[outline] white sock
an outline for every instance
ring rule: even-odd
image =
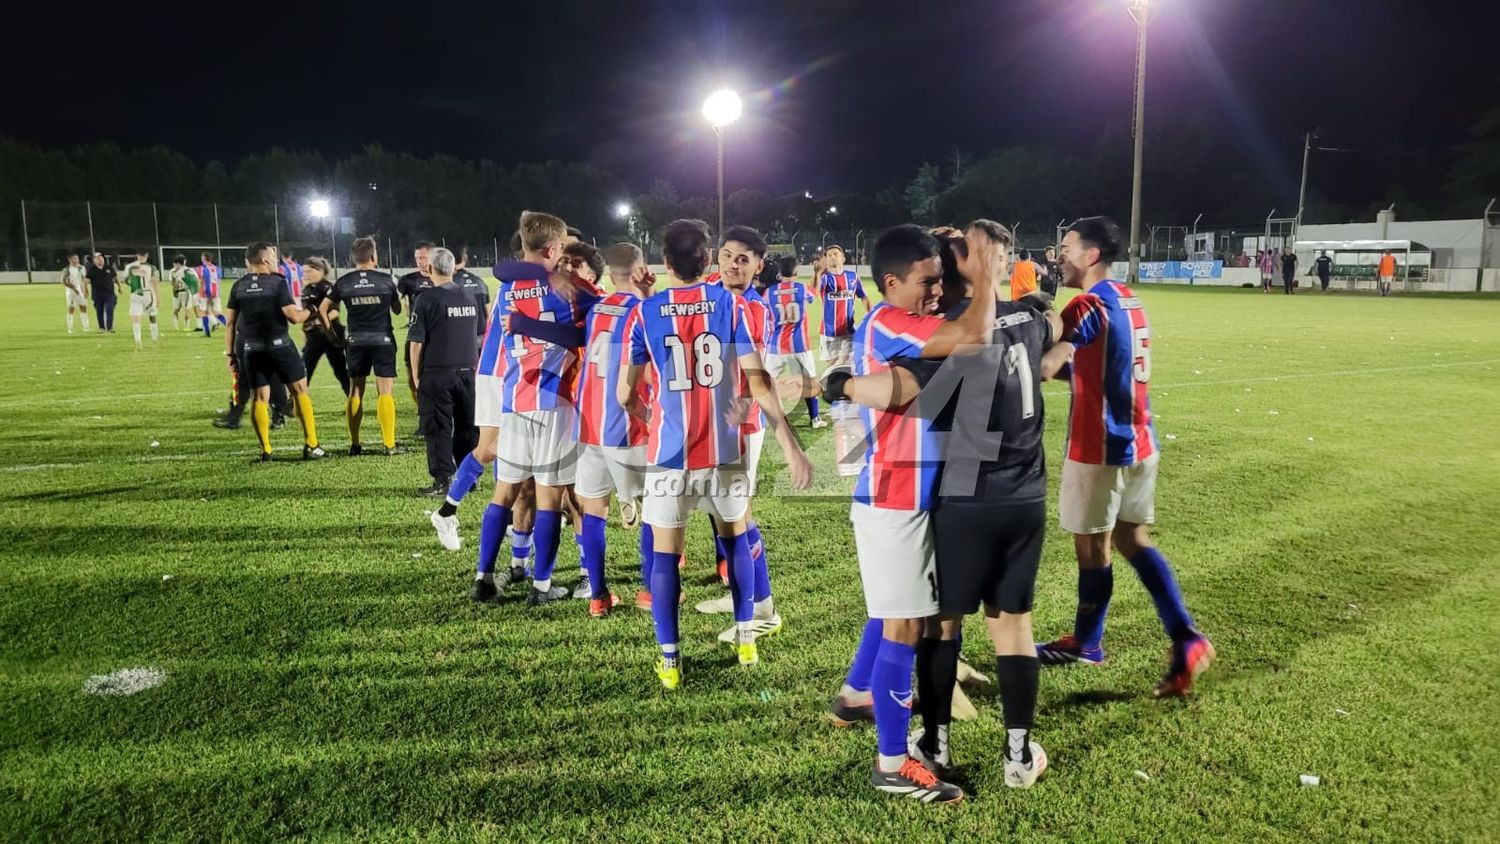
[[[533,588],[538,591],[545,592],[551,589],[551,579],[533,579]]]
[[[72,333],[74,329],[74,314],[70,312],[66,316],[67,329],[69,333]]]
[[[134,340],[138,347],[142,341],[142,332],[140,324],[133,324],[132,329]]]
[[[150,330],[151,338],[155,341],[159,339],[159,326],[155,321],[150,324]]]
[[[843,683],[838,695],[847,701],[854,702],[868,700],[872,697],[870,690],[858,690],[854,688],[847,683]]]
[[[889,773],[896,773],[902,766],[908,757],[904,754],[897,756],[878,755],[877,760],[877,765],[882,772]]]
[[[86,331],[90,329],[89,320],[87,313],[81,313],[80,316],[82,328]]]
[[[766,620],[775,615],[775,609],[774,598],[769,598],[754,603],[754,618],[760,620]]]

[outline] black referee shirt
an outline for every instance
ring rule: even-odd
[[[421,362],[423,370],[443,368],[472,368],[476,362],[475,338],[478,333],[478,306],[473,297],[454,283],[434,286],[422,295],[413,309],[408,336],[409,341],[423,343]]]
[[[454,276],[454,284],[458,286],[473,297],[478,307],[479,329],[480,336],[486,331],[490,297],[489,289],[485,283],[479,276],[465,268],[457,271]]]
[[[264,274],[252,273],[238,279],[232,287],[226,308],[236,311],[236,341],[241,347],[267,343],[278,338],[289,338],[288,330],[289,322],[281,309],[294,303],[285,279],[278,274]]]
[[[415,318],[416,303],[421,295],[434,287],[430,278],[419,271],[414,271],[400,277],[397,283],[399,295],[406,298],[410,311],[408,327],[412,324],[411,320]]]
[[[394,346],[391,315],[400,310],[397,285],[388,273],[373,269],[352,271],[340,277],[328,296],[343,312],[349,344],[363,346]]]

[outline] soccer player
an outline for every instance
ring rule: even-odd
[[[845,253],[838,244],[828,246],[823,255],[824,269],[818,277],[818,294],[824,304],[822,328],[822,352],[826,363],[833,365],[848,363],[851,357],[851,342],[856,329],[856,300],[863,300],[868,311],[869,302],[862,283],[853,269],[844,267]]]
[[[89,331],[87,288],[87,277],[79,255],[69,254],[67,266],[63,269],[60,280],[64,287],[67,312],[66,322],[68,334],[74,333],[75,311],[82,320],[83,331]]]
[[[395,343],[391,315],[402,313],[397,284],[389,274],[377,269],[378,257],[374,237],[361,237],[352,242],[350,256],[356,268],[340,277],[319,307],[322,319],[328,323],[335,308],[342,308],[348,339],[346,356],[349,384],[346,406],[346,417],[350,433],[349,456],[358,456],[364,453],[361,434],[367,379],[374,373],[377,396],[376,413],[383,446],[387,455],[404,453],[396,444],[396,411],[393,391],[396,374]]]
[[[119,285],[114,268],[106,263],[104,255],[100,252],[95,252],[91,257],[90,265],[85,271],[86,287],[92,299],[95,308],[98,331],[102,333],[114,333],[113,323]]]
[[[735,600],[736,652],[741,666],[758,663],[758,650],[751,629],[753,617],[754,568],[746,528],[750,491],[736,409],[742,382],[737,369],[744,370],[753,397],[760,404],[785,453],[795,490],[809,486],[812,466],[787,425],[773,386],[745,326],[745,310],[731,291],[700,281],[709,263],[711,238],[706,224],[697,220],[676,220],[662,234],[663,252],[672,286],[648,298],[627,317],[627,362],[617,386],[617,400],[633,415],[643,411],[636,389],[648,364],[660,394],[652,405],[646,452],[651,471],[647,479],[643,518],[652,528],[654,546],[651,579],[656,636],[661,652],[656,675],[668,690],[681,686],[681,668],[678,603],[670,598],[680,593],[678,562],[684,548],[684,526],[691,511],[702,507],[717,519],[718,529],[730,548],[731,590]]]
[[[817,366],[810,345],[807,315],[814,298],[805,285],[796,280],[797,261],[794,255],[781,259],[781,280],[769,287],[764,295],[772,320],[770,341],[767,346],[767,368],[773,378],[779,379],[788,368],[801,377],[801,395],[807,406],[811,426],[815,428],[827,427],[827,422],[821,418],[816,385]]]
[[[412,361],[417,378],[421,424],[426,434],[428,470],[434,481],[433,488],[423,491],[430,495],[441,495],[447,492],[459,458],[471,452],[477,439],[474,423],[474,338],[479,335],[478,305],[471,295],[455,283],[456,256],[446,248],[436,247],[430,253],[432,289],[421,297],[411,323]]]
[[[1159,454],[1148,397],[1151,368],[1150,328],[1142,302],[1129,287],[1109,277],[1110,265],[1122,252],[1119,229],[1108,218],[1092,217],[1075,222],[1064,238],[1061,258],[1066,286],[1084,290],[1064,308],[1062,339],[1047,355],[1064,361],[1071,354],[1071,401],[1066,455],[1060,481],[1059,522],[1072,535],[1079,564],[1078,605],[1073,633],[1036,647],[1042,665],[1104,663],[1102,640],[1106,612],[1112,595],[1111,541],[1134,569],[1154,602],[1157,614],[1172,644],[1167,675],[1154,689],[1157,696],[1184,696],[1215,656],[1211,643],[1195,629],[1168,561],[1152,543],[1147,528],[1155,519],[1154,496]]]
[[[726,229],[718,255],[722,286],[738,298],[744,311],[744,322],[752,344],[764,361],[771,328],[771,315],[766,303],[753,288],[753,282],[763,267],[767,243],[757,230],[737,224]],[[745,523],[754,568],[753,615],[749,632],[753,639],[773,634],[781,629],[783,622],[774,605],[768,566],[768,554],[762,533],[751,512],[752,504],[747,503]],[[744,462],[753,500],[764,436],[764,414],[752,400],[748,406],[742,429],[744,441]],[[730,594],[717,599],[699,603],[696,608],[701,613],[731,613],[734,608],[734,596]],[[727,573],[728,549],[722,535],[715,531],[716,554],[724,563],[720,571]],[[732,626],[720,633],[719,641],[733,644],[736,639],[738,626]],[[742,371],[739,396],[750,395],[748,375]]]
[[[473,455],[481,472],[485,456],[495,460],[496,487],[481,523],[479,558],[471,598],[479,602],[495,600],[504,584],[497,586],[492,574],[501,542],[530,480],[535,484],[534,569],[526,600],[533,607],[569,597],[569,590],[551,582],[560,536],[563,498],[576,476],[575,420],[572,389],[577,373],[579,344],[563,345],[512,331],[505,317],[521,314],[536,322],[550,322],[579,333],[587,311],[597,299],[590,290],[555,290],[567,232],[566,224],[555,215],[526,211],[520,221],[524,260],[500,262],[494,270],[501,287],[480,357],[476,385],[476,422],[481,428],[481,440]],[[461,468],[453,483],[463,481],[471,488],[478,473]],[[436,515],[450,518],[457,503],[450,489],[449,499]],[[507,358],[502,368],[495,365],[500,354]]]
[[[278,265],[278,271],[286,279],[290,293],[294,299],[300,303],[302,299],[302,291],[304,280],[303,267],[295,260],[289,251],[284,253]]]
[[[172,267],[168,272],[168,278],[171,284],[174,297],[173,311],[174,319],[174,328],[178,331],[190,330],[193,317],[193,301],[196,297],[199,286],[199,280],[194,270],[186,266],[186,256],[179,254],[173,257]]]
[[[903,410],[861,408],[867,433],[864,463],[856,483],[850,514],[869,619],[844,686],[833,705],[834,715],[849,721],[872,709],[878,735],[878,755],[871,782],[877,790],[929,802],[955,802],[964,796],[961,788],[939,779],[933,771],[909,755],[907,733],[911,716],[912,671],[925,622],[940,611],[938,580],[930,517],[942,455],[930,421]],[[970,229],[960,270],[972,285],[973,303],[952,322],[932,314],[942,292],[943,266],[939,241],[920,227],[908,224],[889,229],[878,238],[872,250],[872,272],[884,299],[865,318],[853,340],[853,375],[886,374],[898,358],[944,358],[962,347],[983,345],[989,337],[995,317],[995,287],[1003,267],[1000,247],[983,228]]]
[[[1263,293],[1270,293],[1275,269],[1275,258],[1273,250],[1269,248],[1259,251],[1258,264],[1260,270]]]
[[[409,316],[407,328],[410,328],[410,315],[414,313],[415,304],[420,295],[432,287],[429,258],[430,252],[434,245],[431,241],[420,241],[412,252],[417,269],[400,277],[397,282],[399,296],[404,299],[407,312]],[[408,386],[415,405],[417,396],[414,377],[410,364],[410,339],[407,338],[404,348],[404,362],[407,368]],[[414,436],[421,436],[420,425]]]
[[[246,249],[246,267],[249,273],[237,280],[232,288],[226,310],[226,355],[237,358],[238,377],[248,380],[254,392],[252,423],[261,448],[261,462],[272,460],[270,398],[272,377],[278,377],[287,385],[293,395],[304,438],[303,460],[321,459],[325,454],[318,444],[315,416],[302,361],[288,333],[288,323],[302,319],[306,314],[291,296],[284,279],[276,271],[276,249],[267,242],[256,242]]]
[[[332,312],[325,318],[320,307],[332,292],[331,266],[324,258],[314,256],[307,259],[304,267],[305,281],[302,293],[302,307],[308,314],[303,323],[304,335],[303,360],[309,384],[320,360],[326,357],[346,398],[351,390],[345,353],[347,336],[337,314]]]
[[[197,269],[201,284],[198,300],[198,309],[202,324],[202,329],[205,337],[211,337],[214,319],[221,327],[226,322],[220,297],[221,268],[214,262],[212,253],[204,252],[200,256],[200,264]]]
[[[157,323],[159,299],[159,281],[155,267],[148,262],[148,253],[143,249],[136,249],[136,260],[125,267],[125,283],[130,292],[129,312],[132,323],[132,332],[136,350],[143,349],[141,320],[144,315],[149,321],[151,338],[155,343],[159,338],[159,328]]]
[[[1377,267],[1377,283],[1381,298],[1387,297],[1391,294],[1392,286],[1397,267],[1396,259],[1390,250],[1384,250]]]
[[[476,337],[476,356],[478,345],[482,343],[483,337],[487,329],[491,295],[487,284],[481,277],[466,268],[470,258],[468,247],[460,244],[452,250],[457,264],[453,282],[475,299],[478,309],[479,331]]]

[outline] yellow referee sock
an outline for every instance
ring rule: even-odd
[[[297,414],[303,430],[305,446],[309,448],[317,448],[319,444],[317,436],[315,415],[310,395],[305,392],[296,395]]]
[[[347,398],[346,407],[346,418],[351,439],[351,445],[357,446],[361,444],[360,437],[363,411],[361,397],[357,394],[352,394]]]
[[[272,453],[272,447],[270,441],[270,428],[271,422],[268,402],[257,399],[253,401],[251,411],[252,426],[261,447],[262,453],[267,454]]]
[[[377,414],[383,445],[388,449],[396,446],[396,409],[393,395],[384,394],[377,397]]]

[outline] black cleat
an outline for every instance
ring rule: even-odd
[[[306,461],[322,459],[326,456],[326,452],[320,447],[315,446],[311,447],[305,445],[302,454],[302,459]]]
[[[227,416],[222,416],[212,420],[212,425],[216,428],[228,430],[238,430],[241,426],[240,421],[236,418],[231,418]]]
[[[524,583],[527,579],[527,572],[525,567],[518,565],[514,565],[510,568],[505,585]]]
[[[271,423],[271,429],[276,430],[284,428],[286,423],[285,421],[285,417],[279,414],[273,416]]]
[[[841,693],[835,697],[829,708],[828,714],[836,727],[848,727],[855,723],[865,721],[874,721],[873,703],[855,704],[848,702]]]
[[[348,452],[348,456],[353,457],[361,456],[364,452],[362,445],[358,443],[354,443],[349,446]]]
[[[259,455],[258,461],[262,463],[266,463],[273,462],[273,456],[271,452],[264,452]]]
[[[559,585],[554,585],[545,591],[537,589],[533,583],[528,592],[526,602],[528,606],[534,606],[551,603],[569,598],[572,593],[566,587]]]
[[[446,497],[447,492],[451,483],[451,479],[441,478],[436,478],[430,487],[425,487],[419,490],[420,494],[430,497]]]
[[[500,593],[499,589],[493,580],[476,579],[471,587],[470,598],[476,603],[498,602]]]

